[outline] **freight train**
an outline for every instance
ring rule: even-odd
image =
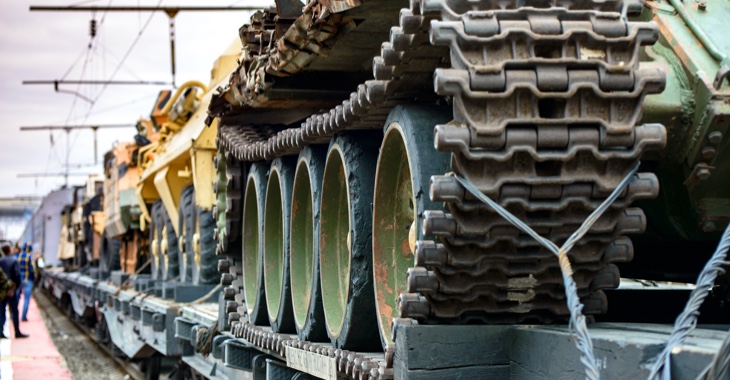
[[[727,356],[727,277],[717,276],[730,243],[730,186],[730,38],[730,10],[726,0],[584,0],[309,0],[281,0],[255,14],[239,31],[239,38],[215,62],[209,84],[191,80],[175,91],[162,92],[135,142],[108,159],[104,196],[106,265],[75,272],[46,271],[44,287],[77,318],[95,326],[99,340],[131,360],[148,360],[154,370],[161,356],[179,358],[184,375],[211,378],[483,378],[642,377],[672,374],[676,379],[718,375]],[[702,315],[714,325],[695,330],[695,309],[710,290],[712,303]],[[671,322],[689,295],[692,301],[673,327],[650,323]],[[645,307],[659,298],[670,302]]]

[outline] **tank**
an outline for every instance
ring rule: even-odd
[[[617,1],[315,0],[307,2],[281,0],[257,13],[239,30],[243,47],[238,67],[206,104],[210,131],[216,130],[215,197],[216,238],[225,297],[223,324],[240,337],[260,326],[307,341],[329,341],[337,348],[362,351],[392,350],[394,324],[547,323],[565,321],[569,313],[563,277],[568,262],[584,314],[597,318],[608,310],[605,290],[619,287],[621,274],[642,279],[693,281],[730,220],[728,140],[730,109],[729,10],[725,1]],[[561,259],[484,202],[486,197],[548,240],[560,246],[608,199],[608,208]],[[175,217],[185,181],[157,209]]]

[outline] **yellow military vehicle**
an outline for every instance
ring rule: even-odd
[[[175,91],[161,91],[151,116],[154,130],[159,136],[159,140],[140,150],[139,155],[142,172],[136,187],[136,198],[141,210],[141,228],[149,232],[151,259],[152,280],[175,280],[196,285],[217,283],[219,279],[213,234],[215,223],[212,211],[215,201],[213,186],[215,172],[212,168],[216,150],[217,123],[206,127],[207,110],[217,84],[225,83],[235,68],[241,51],[241,41],[235,41],[214,63],[209,86],[197,81],[186,82]]]

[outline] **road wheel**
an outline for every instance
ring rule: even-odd
[[[266,195],[265,207],[263,260],[265,269],[264,274],[265,291],[269,321],[274,332],[288,333],[295,331],[291,301],[290,276],[290,248],[289,244],[290,230],[291,198],[295,167],[296,161],[291,158],[278,158],[272,162],[269,174]]]
[[[324,312],[329,337],[335,347],[349,350],[372,351],[379,348],[378,339],[371,333],[377,329],[375,309],[373,305],[372,242],[372,205],[375,171],[379,141],[373,141],[371,132],[365,134],[355,133],[341,134],[333,139],[329,148],[323,178],[320,226],[320,262]]]
[[[292,300],[295,322],[299,338],[308,341],[323,341],[327,339],[322,302],[322,292],[320,282],[319,241],[320,221],[320,206],[322,187],[322,181],[327,151],[326,147],[316,146],[308,146],[303,149],[298,158],[292,194],[290,238],[290,269]]]
[[[373,207],[373,264],[376,304],[381,340],[384,348],[391,343],[392,320],[399,317],[398,299],[401,292],[405,292],[408,268],[413,266],[416,241],[422,240],[422,217],[425,210],[441,209],[428,198],[430,175],[448,172],[450,154],[436,151],[433,144],[433,129],[436,124],[447,122],[451,117],[450,109],[415,107],[395,107],[385,124],[385,134],[378,159]]]
[[[216,254],[216,248],[217,244],[214,237],[214,233],[216,225],[216,221],[212,211],[203,209],[196,205],[195,208],[195,215],[194,232],[191,239],[187,243],[187,249],[193,253],[192,280],[194,284],[214,284],[220,281],[220,276],[218,270],[218,258]],[[193,191],[193,199],[195,193]]]
[[[192,282],[192,274],[194,265],[193,260],[194,253],[190,248],[193,234],[195,233],[195,215],[194,192],[194,187],[191,185],[184,188],[181,194],[179,202],[179,225],[178,249],[180,282]]]
[[[150,234],[151,272],[152,279],[157,280],[161,279],[161,271],[162,261],[160,247],[161,240],[162,240],[158,226],[161,224],[159,215],[162,204],[162,200],[156,200],[150,210],[150,216],[151,222],[149,226]]]
[[[118,270],[121,268],[120,263],[120,256],[121,242],[120,240],[111,238],[104,235],[104,239],[101,256],[100,265],[103,277],[108,277],[112,271]]]
[[[165,208],[162,205],[158,210],[158,222],[157,226],[158,231],[158,235],[161,239],[159,244],[160,270],[161,280],[171,280],[179,277],[179,260],[177,236],[174,229],[172,222]]]
[[[250,322],[259,325],[268,325],[268,319],[265,298],[263,267],[263,233],[265,200],[268,165],[256,163],[252,165],[248,175],[244,199],[243,212],[242,245],[244,294]]]

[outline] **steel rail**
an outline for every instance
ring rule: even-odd
[[[78,322],[72,317],[68,315],[66,310],[64,310],[55,302],[55,298],[48,294],[46,289],[43,289],[43,291],[38,293],[44,297],[61,313],[68,319],[93,342],[100,348],[104,354],[114,361],[116,365],[129,375],[136,380],[146,380],[147,376],[136,366],[134,364],[113,355],[111,348],[99,342],[90,328]],[[47,315],[49,313],[42,308],[40,308],[41,312]]]

